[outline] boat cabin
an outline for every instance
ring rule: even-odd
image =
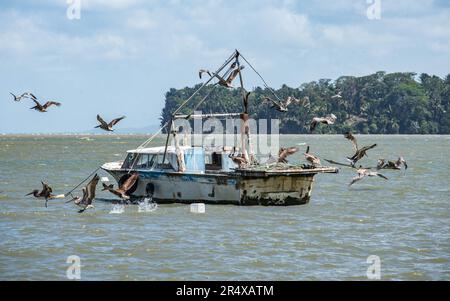
[[[155,147],[132,150],[127,151],[127,156],[121,165],[121,169],[152,170],[156,170],[170,172],[178,172],[201,173],[219,171],[231,171],[238,166],[233,162],[229,155],[237,150],[230,147],[214,147],[207,149],[201,147],[183,146],[177,147],[168,146],[165,161],[163,164],[165,147]]]

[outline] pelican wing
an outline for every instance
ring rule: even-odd
[[[209,70],[205,69],[200,69],[199,72],[199,78],[202,79],[202,74],[205,73],[206,73],[211,77],[212,75]]]
[[[104,125],[102,126],[106,127],[109,125],[106,123],[107,122],[103,120],[100,115],[97,115],[97,119],[99,123],[100,121],[101,125]]]
[[[365,146],[359,150],[362,152],[365,152],[377,146],[377,144],[373,144],[369,146]]]
[[[358,149],[358,147],[357,140],[355,136],[353,136],[351,132],[348,132],[344,134],[344,137],[349,140],[352,144],[355,151],[355,153]]]
[[[279,155],[278,162],[285,162],[287,157],[299,151],[300,150],[296,147],[291,147],[287,148],[281,148],[279,152]]]
[[[121,185],[120,190],[126,193],[135,185],[136,181],[138,181],[139,177],[138,173],[134,173]]]
[[[359,181],[363,179],[366,176],[363,174],[359,174],[359,175],[351,179],[353,180],[347,185],[350,186]]]
[[[311,122],[310,125],[310,130],[311,132],[314,131],[314,130],[319,122],[320,122],[319,119],[320,118],[314,117]]]
[[[95,175],[92,179],[86,186],[85,188],[86,192],[86,200],[88,205],[92,203],[92,202],[95,197],[96,193],[96,187],[100,179],[98,175],[96,173]]]
[[[241,66],[241,67],[234,69],[229,76],[226,81],[230,86],[231,84],[236,77],[240,72],[243,68],[244,70],[244,66]]]
[[[339,165],[348,167],[355,168],[354,166],[350,164],[341,163],[331,160],[325,159],[323,159],[327,162],[331,164]]]
[[[47,108],[53,105],[57,106],[61,106],[61,103],[54,101],[48,101],[42,106],[45,108]]]
[[[111,125],[111,127],[115,125],[123,119],[126,117],[124,116],[117,118],[112,120],[109,124],[110,127]]]
[[[376,175],[386,180],[387,180],[389,179],[385,176],[379,173],[376,173]]]
[[[32,99],[33,103],[34,101],[36,105],[36,107],[40,108],[44,108],[43,107],[36,99]]]

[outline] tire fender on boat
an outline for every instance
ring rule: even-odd
[[[132,195],[136,190],[140,181],[139,176],[136,181],[132,187],[128,190],[127,189],[127,194],[130,195]],[[124,182],[132,175],[127,173],[120,178],[118,182],[118,186],[121,187],[124,183]]]

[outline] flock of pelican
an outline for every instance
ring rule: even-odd
[[[56,107],[62,106],[60,102],[50,100],[45,102],[43,104],[39,102],[37,97],[33,93],[29,92],[25,92],[19,95],[16,95],[10,92],[15,102],[19,102],[23,99],[29,99],[33,101],[35,105],[30,108],[39,112],[44,113],[52,106],[58,106]],[[100,115],[97,115],[97,119],[99,123],[99,125],[95,127],[110,132],[114,131],[113,127],[119,122],[126,117],[124,116],[114,119],[108,123],[103,120]]]
[[[95,197],[95,192],[99,179],[98,175],[95,175],[86,186],[82,188],[83,193],[83,197],[76,196],[70,201],[83,208],[78,212],[84,212],[85,210],[93,207],[92,203]],[[10,92],[15,102],[20,102],[24,99],[29,99],[34,102],[34,106],[30,108],[39,112],[44,113],[52,106],[61,106],[60,102],[50,100],[43,103],[39,102],[37,97],[32,92],[25,92],[19,95],[14,94]],[[42,187],[40,190],[36,189],[26,195],[32,195],[36,198],[40,198],[45,200],[45,207],[48,207],[48,201],[52,199],[65,198],[64,194],[56,195],[53,194],[53,190],[48,183],[41,181]],[[126,117],[124,116],[120,117],[107,122],[99,115],[97,115],[97,121],[100,123],[94,128],[99,128],[110,133],[114,131],[113,127]],[[131,186],[133,186],[137,178],[135,177],[130,177],[130,179],[123,184],[119,189],[114,189],[110,186],[108,190],[116,195],[120,195],[124,199],[129,199],[129,195],[127,198],[127,192]]]

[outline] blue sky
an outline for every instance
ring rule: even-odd
[[[443,76],[450,73],[450,3],[443,0],[381,0],[381,20],[368,20],[366,12],[369,5],[366,0],[341,0],[327,1],[311,0],[285,1],[265,0],[229,1],[213,0],[172,1],[140,0],[81,0],[81,20],[69,20],[66,15],[67,0],[0,1],[0,92],[2,104],[0,111],[0,133],[37,132],[80,132],[88,130],[96,125],[95,117],[98,112],[108,120],[124,114],[128,116],[120,126],[124,128],[136,128],[158,124],[165,92],[171,88],[180,88],[198,83],[197,72],[199,68],[215,68],[237,47],[275,88],[285,83],[296,88],[303,82],[326,78],[335,79],[342,75],[365,75],[379,70],[425,72]],[[60,100],[64,105],[43,114],[30,110],[31,102],[15,103],[10,99],[9,92],[33,91],[42,100]],[[262,85],[247,68],[245,76],[248,87]]]

